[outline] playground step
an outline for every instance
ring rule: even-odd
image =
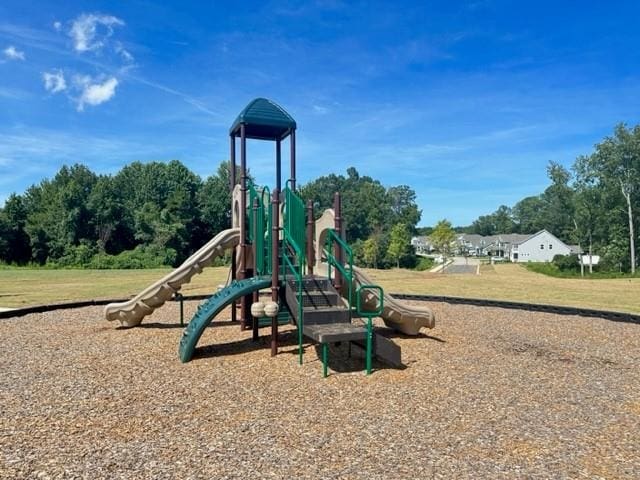
[[[318,343],[331,343],[343,341],[350,341],[359,340],[363,341],[366,339],[367,331],[366,327],[354,325],[350,323],[333,323],[329,324],[314,324],[310,325],[306,324],[303,329],[303,334],[307,337]]]
[[[304,320],[304,325],[320,324],[349,323],[350,319],[349,311],[345,307],[335,306],[328,306],[330,307],[321,308],[305,309],[303,310]]]
[[[294,320],[298,322],[299,308],[299,288],[301,285],[301,300],[305,325],[317,324],[340,323],[350,323],[350,312],[344,304],[340,296],[328,279],[320,277],[311,276],[307,276],[302,278],[301,282],[291,279],[286,282],[285,291],[286,298]]]
[[[303,307],[305,310],[322,308],[340,305],[340,298],[337,292],[323,291],[305,291],[303,295]]]

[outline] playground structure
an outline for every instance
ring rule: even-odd
[[[118,320],[126,327],[138,326],[144,317],[173,297],[183,285],[225,251],[232,250],[232,264],[228,284],[201,304],[186,328],[180,341],[179,354],[182,362],[190,361],[203,331],[224,308],[231,306],[231,321],[239,321],[241,329],[251,329],[255,340],[259,339],[259,328],[271,326],[271,356],[278,354],[278,325],[293,322],[297,332],[299,363],[303,361],[304,341],[321,344],[323,371],[327,376],[328,344],[346,341],[364,350],[367,374],[371,372],[371,361],[374,356],[394,366],[401,365],[400,348],[389,339],[375,332],[372,319],[379,315],[387,326],[408,335],[417,335],[422,327],[433,328],[435,321],[431,310],[410,307],[394,299],[369,280],[363,272],[353,265],[353,252],[345,240],[340,195],[335,193],[333,209],[327,209],[316,221],[312,202],[305,204],[296,191],[296,122],[285,110],[270,100],[259,98],[249,103],[232,124],[230,131],[230,164],[232,200],[232,228],[219,233],[179,267],[128,301],[106,305],[105,315],[108,320]],[[275,142],[276,171],[274,191],[253,184],[247,176],[246,147],[248,138]],[[282,190],[282,142],[288,138],[290,147],[290,176]],[[236,179],[236,141],[240,138],[240,179]],[[260,290],[269,290],[270,301],[261,301]]]

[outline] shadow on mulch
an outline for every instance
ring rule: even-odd
[[[396,338],[403,339],[418,340],[423,339],[435,341],[441,343],[447,343],[447,341],[439,337],[434,336],[425,334],[421,332],[416,335],[408,335],[397,331],[390,328],[376,328],[375,332],[387,338],[392,339]]]
[[[247,353],[258,350],[268,350],[270,347],[270,335],[262,335],[257,341],[253,341],[252,337],[241,340],[224,343],[214,344],[196,348],[193,359],[208,358],[237,355]],[[279,349],[293,346],[297,347],[297,337],[288,332],[284,332],[279,335]],[[288,353],[288,351],[280,351],[280,353]],[[237,323],[230,324],[237,326]]]
[[[171,323],[149,322],[146,323],[142,323],[134,327],[118,326],[115,330],[127,330],[133,328],[161,329],[169,329],[180,328],[184,329],[188,326],[188,322],[185,322],[183,326],[179,323]],[[229,321],[217,322],[215,320],[206,328],[225,327],[236,326],[239,330],[239,322],[233,322]]]
[[[357,353],[357,348],[352,346],[352,356],[349,355],[349,347],[348,342],[341,342],[340,344],[329,344],[328,366],[331,371],[338,373],[345,373],[364,372],[366,366],[366,362],[364,354]],[[385,370],[389,369],[396,370],[403,370],[408,367],[404,365],[394,367],[378,360],[374,357],[372,363],[373,372],[380,370]],[[321,366],[322,350],[321,345],[317,344],[313,346],[315,350],[319,367]]]

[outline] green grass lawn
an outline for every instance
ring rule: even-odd
[[[451,275],[396,269],[388,271],[367,270],[371,277],[390,292],[426,294],[514,301],[636,313],[640,313],[640,278],[608,279],[556,278],[533,272],[518,264],[481,265],[480,275]]]
[[[517,264],[482,265],[480,275],[450,275],[399,269],[381,271],[370,269],[366,272],[389,292],[428,294],[516,301],[640,313],[640,278],[614,279],[572,279],[556,278],[532,272]],[[169,272],[169,269],[131,270],[58,270],[16,268],[12,269],[0,269],[0,307],[17,307],[56,303],[78,300],[124,298],[134,295]],[[215,291],[218,285],[227,281],[228,267],[212,267],[204,270],[203,274],[194,276],[191,283],[183,285],[182,294],[207,294]]]

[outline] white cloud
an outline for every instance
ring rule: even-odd
[[[62,23],[59,21],[54,21],[53,26],[53,28],[57,31],[61,31],[62,27]]]
[[[11,60],[20,60],[24,61],[25,59],[25,55],[23,51],[20,51],[15,48],[15,46],[11,45],[9,46],[3,50],[5,57]]]
[[[60,70],[54,70],[50,72],[44,72],[43,75],[44,86],[47,91],[53,93],[57,93],[66,90],[67,87],[63,72]]]
[[[88,76],[84,76],[80,77],[76,77],[75,81],[82,90],[81,96],[77,99],[77,107],[78,111],[83,111],[85,104],[95,106],[108,101],[115,96],[117,86],[119,82],[115,77],[111,77],[105,80],[101,83]]]
[[[118,26],[122,26],[126,23],[120,19],[112,15],[94,14],[82,14],[73,21],[69,34],[73,40],[75,51],[82,52],[98,50],[102,48],[107,40],[113,33],[113,27]]]
[[[115,46],[115,51],[121,56],[124,61],[130,63],[134,61],[134,58],[132,54],[123,47],[122,43],[118,42],[117,42]]]
[[[329,111],[330,110],[326,107],[319,105],[313,105],[313,109],[316,114],[323,115],[327,114]]]

